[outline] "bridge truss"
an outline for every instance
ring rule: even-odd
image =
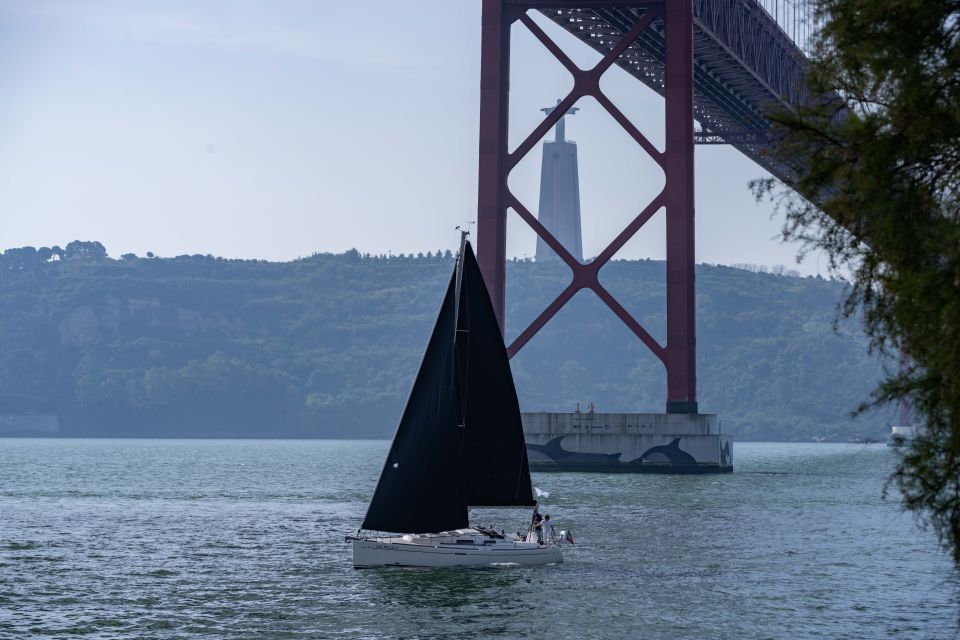
[[[770,123],[763,114],[770,105],[796,105],[805,101],[804,54],[778,21],[780,0],[483,0],[482,28],[478,219],[478,257],[502,330],[504,326],[507,211],[512,208],[572,270],[571,284],[507,347],[512,357],[581,289],[591,289],[664,364],[667,374],[667,412],[697,413],[694,252],[694,144],[730,144],[782,179],[789,179],[790,170],[767,154]],[[576,260],[511,192],[506,179],[512,169],[580,98],[591,95],[665,172],[665,187],[593,261],[583,264]],[[667,342],[661,346],[599,282],[599,271],[661,207],[666,213],[667,277]],[[511,28],[527,28],[573,77],[574,87],[512,153],[508,149],[510,40]],[[665,150],[659,151],[600,90],[600,78],[615,64],[665,98]],[[591,69],[581,70],[528,14],[535,9],[602,55],[601,61]]]

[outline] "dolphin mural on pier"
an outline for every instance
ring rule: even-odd
[[[555,470],[580,471],[590,471],[606,473],[650,473],[689,474],[727,472],[732,471],[732,445],[728,440],[714,452],[714,458],[698,461],[694,454],[681,448],[681,442],[686,436],[669,435],[651,440],[662,442],[669,439],[668,443],[650,447],[637,457],[638,449],[629,446],[617,453],[587,452],[566,449],[563,445],[565,436],[554,433],[547,436],[549,440],[543,444],[526,443],[530,467],[544,471]],[[700,443],[692,437],[686,444],[696,451],[703,450],[695,447]],[[576,447],[581,443],[576,434],[572,434],[571,446]],[[622,441],[611,439],[618,443],[606,442],[609,447],[624,445]],[[595,449],[604,445],[598,443],[591,443]],[[644,444],[652,442],[648,437]]]
[[[644,462],[658,462],[649,460],[649,457],[658,454],[665,456],[672,466],[683,467],[691,467],[696,468],[698,464],[695,458],[690,454],[680,449],[679,444],[681,437],[675,437],[669,444],[652,447],[648,449],[639,457],[631,461],[629,464],[640,464]]]
[[[583,465],[607,465],[616,466],[620,464],[621,453],[615,453],[611,454],[576,452],[563,449],[561,442],[565,436],[559,436],[542,445],[527,443],[528,451],[542,454],[549,458],[551,462],[562,462],[566,464]],[[536,459],[530,462],[537,463]]]

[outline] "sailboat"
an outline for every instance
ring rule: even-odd
[[[549,542],[540,544],[530,535],[511,536],[487,527],[469,525],[469,507],[535,506],[517,397],[501,332],[477,260],[464,232],[460,251],[433,330],[362,526],[357,535],[346,538],[353,545],[353,563],[356,568],[386,566],[435,567],[499,564],[545,564],[562,562],[562,550]]]

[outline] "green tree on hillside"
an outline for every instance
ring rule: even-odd
[[[828,251],[833,265],[853,273],[853,286],[845,300],[845,313],[863,312],[866,329],[874,349],[896,357],[907,354],[906,367],[890,372],[867,404],[876,405],[908,398],[925,432],[901,459],[893,477],[908,507],[932,525],[960,565],[960,213],[960,3],[955,0],[822,0],[818,6],[819,34],[810,74],[812,96],[833,96],[801,111],[775,115],[782,134],[777,151],[782,159],[802,168],[794,186],[801,196],[768,180],[754,183],[755,194],[777,198],[787,214],[785,236]]]
[[[104,245],[97,241],[82,241],[76,240],[68,243],[64,251],[64,255],[65,259],[102,260],[108,256]]]

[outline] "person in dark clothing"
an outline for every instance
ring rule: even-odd
[[[539,512],[537,507],[535,507],[532,518],[531,527],[535,532],[537,537],[538,544],[542,544],[543,538],[541,525],[542,521],[542,517]]]

